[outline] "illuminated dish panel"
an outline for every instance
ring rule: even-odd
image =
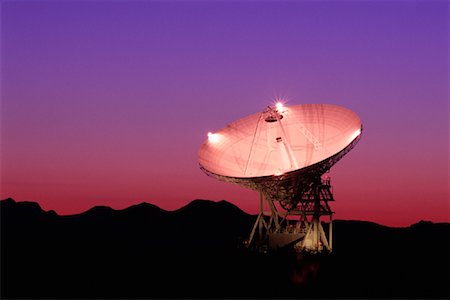
[[[310,104],[287,106],[278,104],[273,107],[268,107],[265,111],[242,118],[214,133],[210,132],[199,150],[199,165],[208,173],[221,177],[239,179],[246,179],[271,176],[280,176],[303,169],[308,170],[315,167],[324,171],[329,168],[339,159],[330,159],[345,155],[359,139],[362,129],[361,121],[355,113],[348,109],[336,105],[326,104]]]

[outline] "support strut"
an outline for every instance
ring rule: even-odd
[[[272,249],[293,245],[296,250],[317,253],[326,251],[331,253],[333,240],[332,231],[332,213],[328,201],[334,201],[329,178],[324,180],[319,177],[309,181],[300,183],[304,186],[297,188],[298,194],[291,197],[287,203],[284,191],[275,192],[271,189],[270,193],[260,190],[260,210],[256,221],[251,231],[247,246],[259,249],[259,250]],[[328,235],[326,234],[321,222],[321,218],[329,216],[328,231]],[[266,202],[268,210],[264,210],[264,201]],[[258,234],[255,233],[258,226]]]

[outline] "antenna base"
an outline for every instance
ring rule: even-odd
[[[315,253],[332,252],[332,230],[333,226],[332,221],[332,217],[333,213],[329,205],[329,201],[334,201],[329,177],[325,178],[316,177],[307,182],[302,182],[302,186],[297,189],[298,195],[292,195],[290,201],[286,200],[285,195],[281,194],[277,198],[275,193],[268,194],[260,191],[260,211],[246,244],[247,246],[260,252],[265,252],[287,247],[292,247],[299,252],[308,252]],[[329,217],[329,222],[323,225],[320,220],[324,217]]]

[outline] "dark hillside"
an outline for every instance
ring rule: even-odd
[[[18,202],[9,199],[1,201],[1,298],[242,298],[427,298],[449,298],[449,223],[436,224],[422,221],[407,228],[392,228],[361,221],[335,221],[334,252],[328,256],[298,255],[285,249],[269,255],[254,254],[237,246],[247,236],[255,219],[227,201],[196,200],[175,211],[166,211],[145,202],[122,210],[115,210],[108,207],[95,207],[81,214],[61,217],[52,211],[45,212],[34,202]]]

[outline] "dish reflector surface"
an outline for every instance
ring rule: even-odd
[[[208,138],[202,145],[198,153],[200,166],[212,174],[226,177],[247,179],[256,177],[277,176],[325,162],[331,157],[342,151],[360,136],[362,129],[362,125],[358,116],[350,110],[336,105],[326,104],[302,104],[304,105],[283,106],[283,110],[279,111],[275,108],[269,108],[264,112],[251,115],[235,121],[217,132],[208,134]]]

